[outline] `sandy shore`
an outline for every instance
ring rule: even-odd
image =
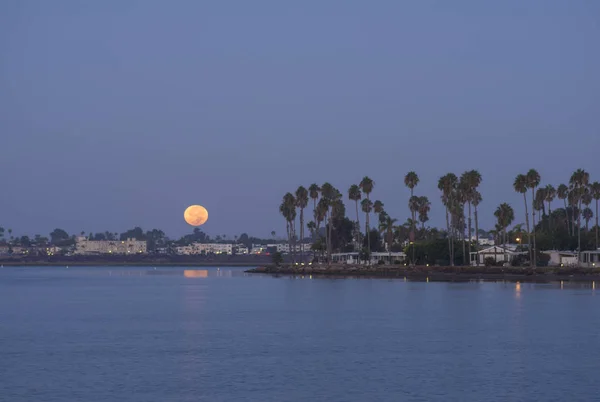
[[[472,267],[427,267],[423,266],[409,267],[395,265],[391,266],[369,266],[333,265],[328,267],[324,265],[304,266],[289,265],[277,267],[272,265],[267,265],[244,271],[248,273],[275,275],[310,275],[320,277],[358,277],[381,278],[405,278],[413,280],[453,282],[460,282],[476,280],[527,282],[583,281],[600,281],[600,269],[539,267],[535,269],[528,268]]]

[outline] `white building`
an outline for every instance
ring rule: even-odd
[[[479,265],[485,265],[485,261],[487,258],[491,258],[497,263],[510,264],[515,257],[519,255],[527,255],[529,252],[516,251],[517,246],[508,244],[507,243],[506,247],[502,246],[494,246],[470,253],[470,262],[473,266],[477,265],[477,259],[479,259]]]
[[[236,254],[240,255],[241,254],[249,254],[249,250],[245,245],[239,244],[238,245],[234,245],[233,250],[235,253]]]
[[[298,243],[294,245],[290,245],[289,243],[278,243],[276,244],[267,244],[266,248],[275,248],[277,252],[285,254],[289,253],[295,250],[296,254],[304,250],[304,252],[311,252],[312,243],[303,243],[305,244]]]
[[[251,253],[254,254],[262,254],[267,252],[267,246],[262,244],[252,244]]]
[[[99,240],[90,240],[82,236],[77,238],[74,254],[83,255],[112,254],[142,254],[147,252],[147,245],[146,241],[139,241],[131,238],[123,241]]]
[[[404,262],[406,258],[406,254],[403,252],[372,252],[370,257],[370,264],[374,265],[378,264],[381,259],[387,264],[393,264],[397,261]],[[366,261],[359,261],[359,252],[349,252],[347,253],[334,253],[331,255],[333,263],[354,264],[366,263]]]
[[[583,251],[579,254],[581,254],[581,260],[578,266],[589,268],[600,268],[600,249],[593,251]]]
[[[495,245],[495,243],[493,239],[485,238],[480,237],[479,239],[475,236],[471,236],[471,240],[472,242],[476,242],[478,240],[478,244],[481,246],[491,246]]]
[[[231,255],[235,246],[239,253],[243,254],[248,252],[247,248],[242,245],[236,245],[229,243],[193,243],[190,245],[177,247],[176,250],[177,254],[184,255],[215,254],[227,254]],[[242,252],[239,252],[240,248]]]
[[[566,251],[546,250],[548,251],[542,251],[542,253],[549,255],[550,259],[548,263],[549,266],[562,266],[566,267],[571,266],[576,266],[578,261],[577,254],[576,252]]]

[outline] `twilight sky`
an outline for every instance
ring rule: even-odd
[[[383,0],[228,1],[158,0],[51,1],[5,0],[0,2],[0,225],[19,234],[47,233],[59,226],[70,232],[122,231],[135,225],[161,228],[173,237],[189,232],[182,215],[187,204],[199,203],[207,207],[210,217],[203,230],[211,234],[283,234],[286,226],[277,211],[282,195],[302,185],[329,181],[346,194],[347,188],[367,174],[376,181],[373,199],[381,199],[389,213],[403,222],[409,215],[403,175],[414,169],[422,179],[415,192],[432,200],[431,225],[445,225],[436,181],[443,173],[477,169],[483,174],[481,227],[493,228],[493,211],[500,202],[510,202],[522,222],[522,198],[511,190],[514,176],[533,167],[540,171],[543,184],[565,182],[576,167],[588,170],[594,180],[600,180],[600,0],[409,1]]]

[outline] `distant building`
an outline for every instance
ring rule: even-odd
[[[193,243],[185,246],[180,246],[175,249],[176,253],[182,255],[189,255],[212,254],[233,254],[234,249],[236,250],[236,254],[248,254],[248,248],[242,244],[220,243]]]
[[[312,244],[308,243],[303,243],[305,244],[298,243],[294,245],[290,245],[289,243],[278,243],[276,244],[267,244],[266,247],[268,249],[274,249],[278,252],[285,254],[287,254],[295,250],[296,254],[297,253],[301,252],[302,248],[306,253],[311,251]]]
[[[478,240],[477,238],[476,236],[472,236],[471,239],[472,242],[478,241],[478,244],[481,246],[491,246],[495,245],[495,243],[494,239],[487,238],[481,237]]]
[[[479,265],[485,265],[486,259],[491,258],[493,259],[495,263],[499,263],[510,264],[514,258],[515,258],[519,255],[527,255],[529,252],[517,251],[517,245],[508,244],[505,246],[494,246],[470,253],[470,261],[471,265],[477,265],[477,260],[479,259]]]
[[[578,262],[577,253],[570,251],[564,251],[549,250],[545,251],[542,251],[542,253],[549,255],[550,259],[548,262],[548,266],[576,266]]]
[[[74,254],[81,255],[117,254],[143,254],[147,252],[147,245],[146,241],[139,241],[131,238],[123,241],[101,240],[90,240],[82,236],[77,238]]]

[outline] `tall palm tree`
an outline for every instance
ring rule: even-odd
[[[535,210],[534,206],[535,192],[536,188],[539,186],[541,179],[540,174],[534,169],[530,169],[527,173],[526,177],[527,179],[527,187],[531,189],[532,199],[532,224],[533,222],[532,231],[532,264],[534,268],[537,265],[536,260],[536,239],[535,216]]]
[[[330,256],[331,230],[333,223],[333,213],[332,209],[333,205],[337,198],[338,190],[334,186],[327,182],[321,186],[321,198],[326,200],[327,210],[326,237],[326,241],[328,257],[328,263],[330,263]]]
[[[426,196],[421,196],[423,197],[418,197],[418,210],[419,220],[422,224],[422,229],[424,232],[425,228],[425,223],[429,220],[428,215],[431,209],[431,204]]]
[[[451,266],[454,266],[453,243],[453,231],[451,231],[450,220],[449,213],[452,208],[452,196],[456,188],[458,181],[456,175],[452,173],[448,173],[440,178],[438,181],[438,189],[442,191],[442,195],[441,198],[446,210],[446,223],[448,234],[448,241],[450,261]]]
[[[576,200],[578,211],[577,222],[578,242],[578,261],[581,261],[581,214],[579,211],[581,211],[582,198],[583,198],[586,189],[589,184],[589,173],[582,169],[577,169],[572,175],[570,179],[570,185],[573,189],[576,194]]]
[[[304,210],[307,206],[309,198],[309,194],[307,189],[300,185],[296,191],[296,207],[300,209],[300,245],[301,261],[304,262]]]
[[[313,217],[315,222],[317,222],[317,202],[320,194],[321,188],[315,183],[314,183],[309,186],[308,190],[310,199],[312,199],[313,203]],[[313,243],[314,243],[316,239],[317,238],[313,239]]]
[[[363,199],[361,202],[361,209],[364,214],[365,212],[366,218],[366,227],[367,243],[367,247],[369,254],[370,252],[370,239],[369,230],[370,232],[369,225],[369,216],[373,209],[373,202],[367,198],[368,199]]]
[[[552,215],[551,204],[554,200],[555,199],[557,194],[557,190],[550,184],[548,184],[545,189],[545,196],[546,194],[545,200],[548,204],[548,230],[550,231],[552,230],[551,225],[551,220],[552,222],[551,215]]]
[[[381,233],[385,233],[386,235],[387,248],[388,250],[390,263],[392,263],[391,258],[394,230],[396,228],[395,223],[396,225],[397,220],[390,217],[389,215],[385,214],[382,222],[380,222],[379,229]]]
[[[329,206],[327,200],[323,198],[321,198],[317,204],[316,209],[316,229],[315,227],[316,236],[320,236],[320,228],[322,223],[326,221]]]
[[[518,174],[515,179],[513,186],[514,190],[518,193],[522,193],[524,198],[525,212],[525,221],[527,230],[528,238],[528,249],[530,261],[533,267],[533,259],[531,253],[532,252],[529,220],[527,199],[526,195],[528,187],[528,181],[526,176],[522,174]]]
[[[345,216],[345,207],[342,200],[342,194],[335,188],[331,200],[331,204],[330,223],[328,229],[329,232],[328,237],[329,242],[328,245],[328,263],[331,264],[332,256],[332,234],[334,223],[334,218],[339,218]]]
[[[567,200],[569,191],[568,187],[564,184],[560,184],[557,188],[557,197],[562,200],[563,200],[564,206],[565,211],[566,223],[567,228],[570,228],[569,222],[569,218],[567,204]]]
[[[368,250],[369,254],[371,249],[370,244],[370,237],[369,216],[373,205],[370,201],[370,194],[373,190],[374,184],[373,180],[366,176],[365,175],[359,184],[360,189],[365,195],[369,205],[370,205],[365,212],[364,199],[361,203],[363,211],[366,215],[366,231]]]
[[[478,214],[478,209],[477,209],[482,200],[482,197],[479,191],[475,190],[472,195],[472,202],[474,209],[475,229],[476,239],[476,243],[475,245],[477,254],[476,259],[476,265],[479,266],[479,237]]]
[[[463,265],[467,265],[466,238],[465,231],[467,227],[465,224],[465,207],[467,203],[470,198],[470,189],[465,177],[461,176],[458,184],[457,193],[457,200],[460,205],[457,212],[460,214],[460,222],[461,220],[460,232],[462,239],[463,261]]]
[[[595,247],[597,251],[599,248],[599,239],[598,235],[599,227],[599,219],[598,214],[599,210],[600,190],[600,182],[593,182],[590,186],[592,196],[595,201]]]
[[[504,262],[508,262],[506,246],[507,233],[506,232],[507,227],[511,225],[514,219],[514,211],[510,205],[506,203],[501,203],[495,211],[494,215],[497,219],[498,226],[502,231],[504,235],[503,243],[503,247],[505,254]]]
[[[296,216],[296,201],[293,194],[288,192],[284,196],[279,208],[280,212],[286,221],[286,229],[288,237],[288,241],[289,247],[292,252],[292,258],[294,258],[292,243],[292,239],[294,235],[294,224]]]
[[[362,194],[359,186],[355,184],[351,185],[348,191],[348,196],[349,200],[354,201],[356,210],[356,235],[355,233],[356,240],[355,251],[358,251],[357,246],[361,244],[360,241],[360,233],[359,210],[358,204],[362,197]]]
[[[587,207],[583,209],[582,213],[583,219],[584,217],[586,227],[586,231],[589,231],[589,222],[593,217],[594,215],[592,210],[588,207]]]
[[[378,200],[376,200],[373,205],[373,212],[379,214],[381,214],[384,210],[384,205],[382,201]]]
[[[414,197],[414,188],[419,184],[419,178],[415,171],[409,171],[404,178],[404,185],[410,189],[409,207],[411,213],[411,217],[413,224],[411,235],[411,241],[415,242],[414,241],[415,233],[415,229],[414,224],[416,221],[416,213],[417,209],[410,207],[412,198]],[[414,246],[413,249],[414,252]],[[413,263],[414,265],[414,260]]]
[[[469,256],[471,251],[472,222],[471,217],[472,217],[471,210],[474,195],[482,180],[481,174],[476,170],[471,170],[466,172],[461,176],[461,180],[464,184],[465,197],[467,202],[468,208],[468,218]]]

